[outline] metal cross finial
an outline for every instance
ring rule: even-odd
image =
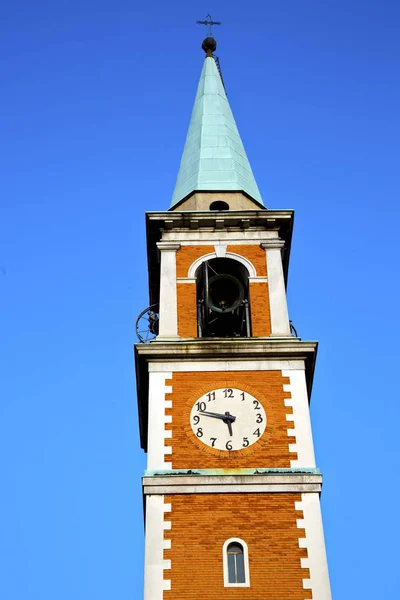
[[[199,20],[195,22],[198,24],[206,25],[209,29],[208,32],[208,36],[211,37],[212,37],[212,26],[215,25],[221,25],[221,22],[217,21],[213,21],[210,14],[209,13],[206,17],[206,20],[202,21]]]

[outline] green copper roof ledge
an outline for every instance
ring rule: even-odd
[[[264,205],[250,165],[229,104],[220,75],[213,57],[209,56],[205,58],[195,100],[188,132],[170,208],[174,207],[193,192],[198,191],[243,191],[264,208]]]
[[[180,475],[185,476],[189,475],[208,476],[216,475],[220,476],[251,475],[282,474],[288,475],[305,474],[311,474],[318,475],[321,473],[319,468],[239,468],[234,469],[186,469],[164,470],[145,470],[145,477],[160,476],[175,476]]]

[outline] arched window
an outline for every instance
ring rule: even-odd
[[[227,548],[228,568],[228,577],[229,583],[245,583],[244,561],[244,557],[243,548],[241,544],[235,543],[230,543]]]
[[[223,201],[215,201],[210,204],[209,210],[214,211],[230,210],[229,209],[229,204]]]
[[[248,550],[247,545],[243,540],[236,538],[231,538],[224,543],[223,548],[224,583],[224,587],[250,587]]]
[[[249,276],[246,267],[238,261],[225,257],[211,259],[202,263],[196,271],[198,324],[198,337],[251,337],[249,295]]]

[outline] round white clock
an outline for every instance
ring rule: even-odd
[[[266,413],[260,401],[247,392],[234,388],[221,388],[212,390],[199,398],[192,407],[190,415],[190,422],[193,433],[200,441],[212,448],[228,452],[245,449],[259,440],[265,431],[266,423]]]

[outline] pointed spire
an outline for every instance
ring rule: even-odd
[[[203,43],[206,56],[201,74],[175,188],[170,209],[175,206],[192,193],[198,191],[243,191],[260,206],[264,206],[231,110],[227,98],[221,77],[212,53],[217,45],[213,38],[206,38]]]

